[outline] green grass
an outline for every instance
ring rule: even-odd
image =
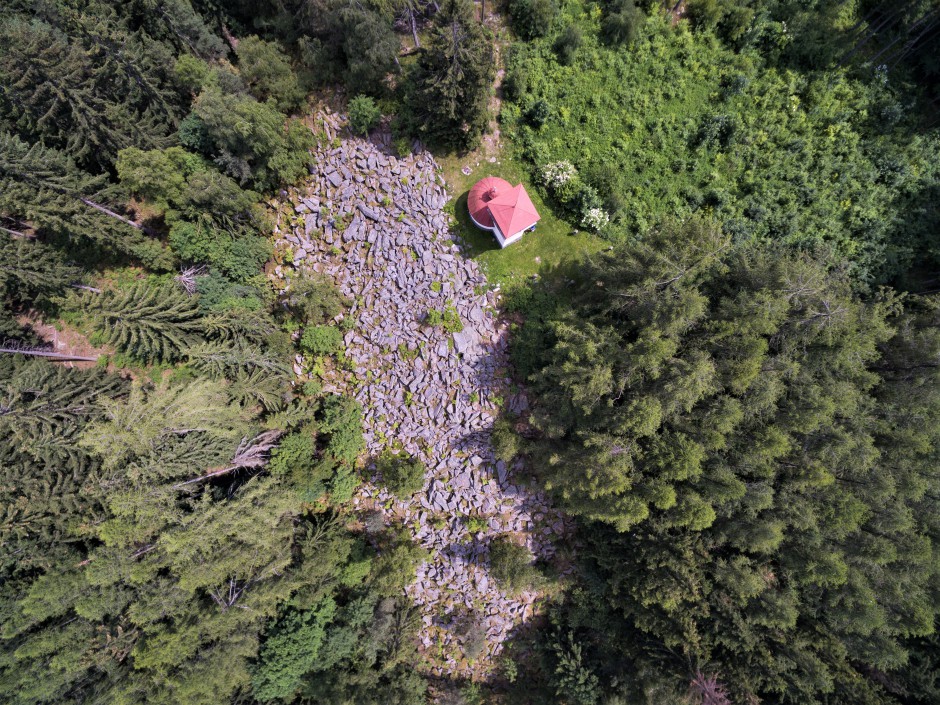
[[[923,193],[938,176],[938,143],[909,137],[913,130],[892,82],[858,78],[843,68],[801,72],[776,66],[763,43],[735,52],[709,31],[691,31],[685,21],[674,27],[659,13],[651,13],[630,47],[610,46],[598,37],[600,14],[594,5],[568,0],[555,31],[570,23],[579,26],[584,38],[570,66],[561,64],[553,48],[554,36],[514,45],[508,57],[501,118],[502,138],[529,174],[559,160],[571,161],[583,182],[596,189],[611,219],[603,237],[615,242],[640,237],[665,219],[700,215],[717,220],[737,242],[764,240],[802,247],[824,245],[852,262],[860,279],[887,280],[913,260],[931,226],[915,217]],[[541,100],[549,107],[546,122],[534,125],[528,113]],[[580,206],[573,202],[563,213],[576,223]]]
[[[575,235],[576,227],[558,217],[543,200],[532,183],[526,169],[509,155],[506,148],[495,164],[482,160],[476,166],[477,156],[468,157],[447,156],[439,159],[449,190],[453,197],[445,209],[455,217],[457,234],[470,246],[470,256],[481,264],[491,284],[506,286],[521,282],[532,275],[565,261],[575,260],[602,249],[607,243],[596,236],[582,230]],[[472,185],[486,176],[495,176],[505,179],[514,185],[520,183],[524,185],[541,217],[535,232],[525,234],[521,240],[501,250],[492,233],[477,228],[470,219],[467,207],[467,195]],[[461,169],[465,164],[474,169],[469,176],[462,174]]]

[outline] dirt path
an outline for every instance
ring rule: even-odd
[[[549,509],[545,498],[514,480],[513,468],[495,459],[490,443],[491,428],[502,404],[519,413],[528,406],[523,394],[513,393],[507,376],[507,325],[499,317],[494,296],[475,262],[464,257],[459,246],[451,240],[444,206],[448,198],[432,156],[424,152],[399,160],[369,142],[346,140],[338,148],[323,147],[317,154],[318,168],[305,189],[292,195],[292,215],[280,224],[281,247],[289,247],[294,268],[308,267],[332,275],[344,293],[356,302],[349,314],[356,317],[355,329],[346,335],[347,355],[356,367],[344,390],[362,402],[367,449],[374,457],[390,447],[420,458],[427,467],[424,490],[408,500],[397,499],[376,484],[366,484],[354,501],[360,510],[381,510],[387,523],[404,522],[415,540],[431,552],[407,592],[422,609],[421,645],[431,673],[481,676],[491,668],[504,642],[534,611],[538,593],[507,596],[489,573],[489,544],[495,536],[509,535],[544,559],[553,556],[552,538],[565,529],[561,517]],[[430,309],[452,306],[464,325],[456,334],[421,324]],[[326,116],[332,134],[339,126],[336,116]]]

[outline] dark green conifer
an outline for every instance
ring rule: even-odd
[[[182,353],[194,340],[194,336],[201,328],[200,315],[196,301],[178,288],[168,285],[158,285],[147,282],[137,282],[125,289],[107,290],[100,294],[89,294],[81,298],[81,309],[89,316],[104,342],[145,361],[167,361],[178,359]]]

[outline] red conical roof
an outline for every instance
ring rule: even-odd
[[[511,185],[503,179],[496,177],[485,177],[472,187],[468,195],[468,209],[471,216],[478,225],[487,228],[492,228],[493,221],[488,208],[488,204],[501,195],[512,190]]]
[[[522,184],[500,193],[486,204],[492,216],[503,235],[508,238],[534,225],[540,217]]]

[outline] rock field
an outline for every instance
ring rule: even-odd
[[[345,335],[348,357],[355,363],[355,372],[335,384],[363,404],[366,443],[371,457],[392,446],[422,459],[427,467],[424,490],[405,502],[383,490],[380,479],[364,485],[353,501],[359,510],[380,509],[388,522],[404,522],[415,540],[430,551],[430,560],[420,566],[407,594],[421,607],[423,622],[419,637],[432,674],[485,675],[513,629],[532,615],[537,593],[507,597],[488,573],[488,545],[494,536],[510,532],[541,558],[553,556],[552,538],[566,529],[562,518],[540,494],[513,481],[514,468],[494,459],[489,434],[501,403],[517,414],[528,409],[524,394],[512,392],[506,373],[507,327],[496,311],[497,294],[487,289],[485,277],[451,238],[447,213],[442,210],[449,197],[432,155],[422,151],[401,160],[390,155],[388,134],[368,140],[335,138],[343,129],[340,115],[321,114],[318,120],[328,139],[316,149],[316,164],[305,187],[289,191],[275,230],[276,245],[286,257],[274,274],[284,277],[288,268],[309,268],[330,275],[354,304],[346,315],[355,317],[355,327]],[[453,334],[422,324],[428,310],[453,305],[465,328]],[[470,619],[486,637],[481,655],[468,659],[460,624]],[[466,525],[471,515],[484,529],[472,535]]]

